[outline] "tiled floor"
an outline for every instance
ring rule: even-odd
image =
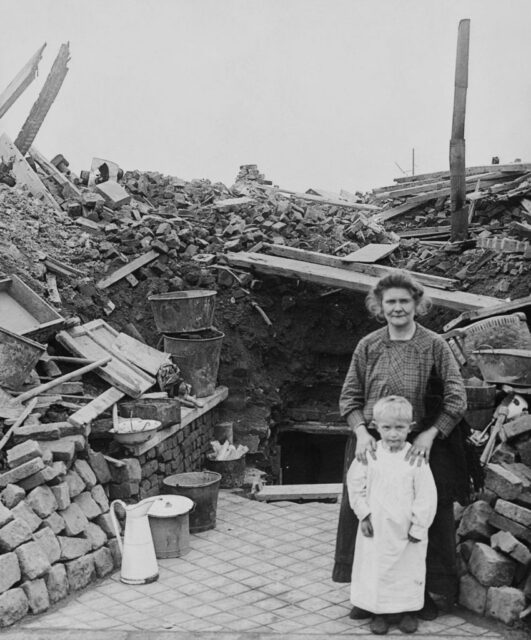
[[[132,586],[121,583],[119,573],[73,598],[50,612],[26,620],[18,629],[155,630],[172,630],[184,632],[253,632],[307,636],[365,635],[369,633],[367,622],[349,620],[349,585],[333,583],[330,578],[338,510],[337,504],[315,502],[302,504],[284,502],[267,504],[249,500],[223,490],[219,497],[217,529],[191,536],[191,552],[180,558],[159,560],[160,578],[153,584]],[[432,622],[421,622],[417,637],[471,638],[477,636],[487,639],[504,637],[488,627],[471,624],[458,613],[443,616]]]

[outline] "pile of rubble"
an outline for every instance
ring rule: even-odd
[[[69,435],[71,446],[55,449],[53,444],[26,440],[7,451],[7,469],[0,474],[0,627],[10,626],[29,612],[34,614],[41,613],[73,591],[83,588],[93,580],[106,576],[119,566],[121,559],[115,531],[109,511],[108,486],[115,478],[103,455],[90,452],[90,460],[74,459],[74,452],[77,447],[85,446],[81,435]],[[138,462],[132,459],[126,462],[134,474]]]

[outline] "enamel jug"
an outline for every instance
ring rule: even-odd
[[[144,584],[156,581],[159,577],[156,557],[147,513],[158,496],[145,499],[133,505],[127,505],[121,500],[115,500],[111,503],[110,512],[122,557],[120,580],[127,584]],[[126,515],[124,537],[122,542],[119,525],[115,513],[115,504],[120,504],[125,511]]]

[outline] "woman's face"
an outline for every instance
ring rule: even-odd
[[[386,322],[390,325],[399,329],[406,329],[413,325],[416,308],[416,304],[409,290],[404,288],[389,288],[383,292],[382,299],[382,309]]]

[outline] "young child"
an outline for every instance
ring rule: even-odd
[[[377,443],[376,460],[369,456],[367,465],[354,460],[347,474],[347,484],[350,503],[360,523],[356,540],[351,587],[351,604],[373,613],[370,628],[374,634],[386,634],[389,628],[389,618],[386,614],[401,614],[399,628],[407,634],[417,631],[418,624],[415,614],[423,606],[426,569],[427,533],[436,513],[437,495],[434,480],[428,464],[412,465],[405,457],[410,445],[406,440],[412,421],[412,407],[408,400],[399,396],[387,396],[377,401],[373,409],[373,422],[381,438]]]

